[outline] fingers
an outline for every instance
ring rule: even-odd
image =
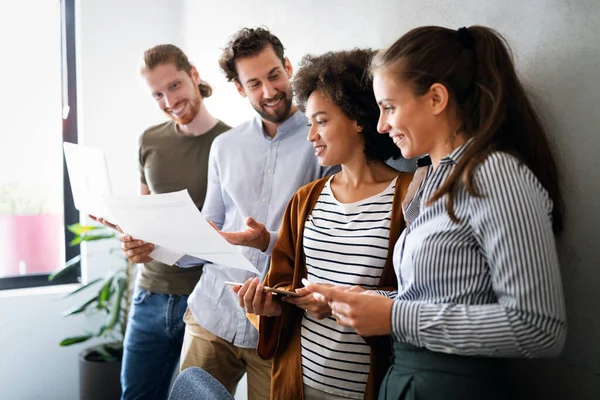
[[[240,307],[245,308],[245,303],[244,299],[248,290],[250,286],[254,280],[254,278],[250,278],[244,283],[238,291],[238,299],[240,306]]]
[[[332,295],[335,290],[335,287],[322,285],[323,284],[316,284],[308,283],[310,284],[306,285],[304,289],[309,293],[318,293],[329,299],[333,299]]]
[[[252,300],[251,306],[254,314],[258,314],[258,315],[262,314],[263,304],[262,304],[265,296],[263,290],[264,289],[263,285],[259,282],[258,278],[255,278],[256,285],[255,290],[254,296]]]
[[[259,278],[253,278],[250,282],[250,284],[243,298],[243,306],[248,313],[256,314],[254,307],[254,299],[257,294],[256,291],[259,284]]]
[[[127,258],[136,263],[148,262],[149,255],[154,249],[154,245],[150,244],[145,244],[143,245],[126,250],[124,249],[125,254]]]
[[[133,239],[130,235],[122,234],[118,237],[121,242],[129,242],[133,240]]]
[[[94,219],[98,222],[99,222],[107,227],[118,231],[121,233],[123,233],[119,226],[108,221],[103,218],[98,218]]]
[[[220,232],[220,230],[216,225],[214,222],[207,220],[207,221],[216,231]]]
[[[345,292],[356,293],[361,293],[366,291],[367,290],[361,287],[362,286],[354,285],[344,290]]]
[[[291,296],[283,296],[282,300],[300,307],[304,308],[312,304],[311,302],[312,298],[312,294],[307,294],[309,295],[297,297]]]
[[[273,298],[273,293],[269,292],[264,292],[265,299],[263,309],[263,311],[270,310],[274,309]],[[270,314],[266,314],[264,315],[268,315]]]
[[[243,285],[235,285],[231,287],[233,288],[232,289],[234,293],[238,294],[241,289]]]
[[[121,242],[121,248],[129,260],[135,263],[147,263],[153,260],[148,256],[154,249],[154,245],[150,243],[147,243],[140,240],[133,240],[131,236],[125,235],[120,235],[119,239]]]

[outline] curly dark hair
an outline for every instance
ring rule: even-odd
[[[237,59],[254,56],[262,52],[267,46],[271,46],[274,51],[280,60],[285,64],[284,48],[280,40],[265,27],[258,27],[256,28],[244,28],[234,34],[230,39],[219,60],[220,67],[225,74],[229,82],[236,80],[239,84],[238,74],[235,63]]]
[[[375,53],[373,49],[352,49],[354,50],[329,52],[318,56],[308,54],[303,57],[299,65],[299,70],[295,75],[292,82],[298,108],[305,113],[307,101],[312,92],[317,90],[341,109],[348,118],[355,121],[361,127],[365,145],[365,155],[368,161],[374,160],[385,161],[391,158],[397,159],[400,155],[400,151],[388,135],[378,134],[377,125],[380,113],[374,94],[372,86],[372,78],[368,72],[371,61]]]

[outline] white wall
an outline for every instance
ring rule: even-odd
[[[101,148],[107,153],[115,190],[132,194],[136,183],[135,149],[137,137],[146,126],[163,119],[137,77],[137,63],[143,50],[155,44],[170,42],[181,46],[216,91],[206,103],[216,116],[231,124],[236,124],[254,115],[246,100],[239,97],[232,84],[226,82],[217,65],[220,49],[232,33],[243,26],[266,25],[281,39],[294,66],[305,52],[320,53],[327,50],[366,46],[378,48],[388,45],[410,28],[426,24],[436,24],[456,28],[464,25],[483,24],[496,28],[506,36],[514,49],[519,71],[540,100],[561,159],[565,197],[568,209],[566,232],[560,246],[569,316],[569,339],[561,360],[514,363],[513,371],[520,384],[521,397],[529,399],[593,399],[600,391],[600,359],[598,299],[595,295],[599,282],[600,250],[597,239],[600,228],[600,215],[596,203],[600,197],[599,170],[600,139],[597,134],[600,118],[593,108],[600,103],[600,90],[595,67],[600,64],[600,30],[594,22],[600,20],[600,10],[593,0],[533,0],[528,2],[513,0],[404,0],[329,0],[277,1],[243,0],[207,1],[187,0],[86,0],[81,2],[80,23],[81,134],[83,143]],[[88,320],[64,320],[58,316],[67,304],[54,302],[55,295],[0,297],[0,399],[75,399],[77,395],[77,348],[62,349],[55,345],[64,335],[80,331]],[[90,258],[90,277],[104,272],[106,260]]]

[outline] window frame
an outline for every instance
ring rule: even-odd
[[[62,128],[63,142],[77,143],[77,98],[76,51],[75,0],[60,0],[61,11],[61,47],[62,70],[61,78],[63,111]],[[60,285],[80,282],[81,272],[81,266],[79,264],[74,268],[51,281],[48,280],[50,273],[38,274],[28,274],[20,276],[0,277],[0,290],[10,290],[28,288]],[[66,226],[79,222],[80,218],[79,213],[75,208],[70,183],[68,177],[65,160],[63,155],[63,187],[65,254],[65,263],[81,254],[80,245],[68,246],[74,235],[66,229]],[[56,269],[61,268],[57,264]]]

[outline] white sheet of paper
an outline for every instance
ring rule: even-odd
[[[63,146],[68,173],[73,195],[74,204],[76,209],[82,212],[105,218],[110,221],[114,221],[113,217],[108,211],[104,198],[111,196],[112,192],[105,155],[102,150],[76,144],[64,142]]]
[[[238,247],[230,244],[209,224],[193,202],[187,190],[177,192],[143,196],[112,197],[108,198],[106,203],[110,214],[115,217],[123,231],[135,238],[157,245],[165,249],[158,251],[161,257],[170,260],[177,255],[187,254],[229,267],[246,270],[258,274],[259,272],[241,253]]]
[[[185,254],[171,251],[161,246],[155,245],[155,249],[148,256],[155,260],[163,263],[169,265],[174,265],[178,260],[182,258]]]

